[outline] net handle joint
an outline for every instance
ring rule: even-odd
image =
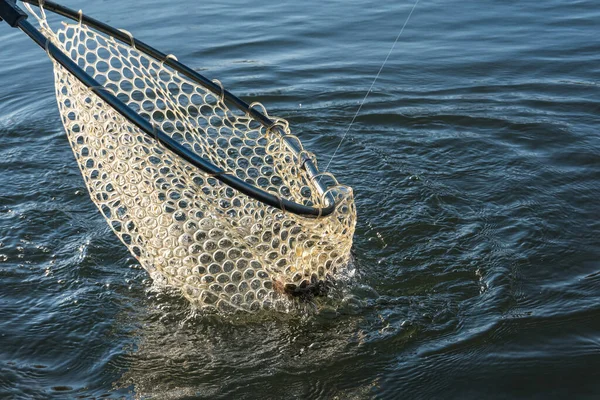
[[[16,0],[0,0],[0,21],[5,21],[12,27],[17,27],[20,21],[28,18],[28,15],[16,5]]]

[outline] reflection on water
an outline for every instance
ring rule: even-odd
[[[159,398],[176,398],[197,395],[207,398],[218,396],[244,396],[244,386],[262,381],[261,387],[254,389],[254,394],[262,393],[266,396],[284,380],[295,380],[295,376],[300,379],[303,372],[321,368],[343,355],[352,359],[354,351],[364,345],[365,333],[359,328],[363,320],[357,311],[364,307],[367,300],[348,294],[342,299],[340,291],[328,299],[324,299],[310,312],[245,314],[233,316],[200,315],[192,313],[187,302],[172,291],[151,289],[148,306],[131,314],[122,317],[123,322],[135,325],[136,347],[127,355],[126,370],[116,386],[120,388],[130,388],[139,396],[155,396]],[[337,392],[316,382],[311,383],[312,395],[333,394]]]

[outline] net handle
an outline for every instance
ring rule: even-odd
[[[161,143],[167,148],[193,165],[227,185],[250,197],[275,208],[304,217],[319,218],[332,214],[336,207],[335,199],[319,181],[315,182],[318,191],[324,198],[327,206],[322,208],[307,206],[276,196],[252,185],[230,174],[181,145],[162,131],[158,129],[111,93],[74,62],[37,29],[27,21],[27,16],[15,5],[14,0],[0,0],[0,21],[3,17],[11,26],[19,28],[41,47],[57,62],[120,114],[148,135]],[[283,137],[284,135],[280,128],[275,126],[275,122],[227,90],[171,57],[119,30],[77,11],[50,1],[30,0],[21,1],[40,7],[40,2],[45,10],[87,25],[99,31],[109,35],[128,45],[134,45],[135,49],[163,62],[170,67],[219,96],[254,118],[267,128],[275,127]],[[302,164],[311,178],[320,172],[310,159]],[[301,151],[296,144],[284,137],[283,142],[297,157]],[[10,16],[15,13],[20,15],[12,21],[4,15]]]

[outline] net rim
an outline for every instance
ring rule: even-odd
[[[212,81],[178,61],[173,55],[164,53],[137,39],[128,31],[118,29],[84,14],[81,10],[77,11],[51,1],[39,0],[20,0],[27,3],[53,13],[87,25],[98,31],[106,34],[161,62],[212,92],[224,102],[226,101],[256,120],[268,129],[276,130],[281,136],[285,146],[301,160],[301,167],[305,169],[317,190],[323,197],[327,206],[322,208],[303,205],[274,195],[247,183],[221,169],[203,158],[179,145],[166,134],[158,129],[132,109],[122,102],[82,69],[32,25],[24,19],[18,22],[18,26],[39,45],[44,48],[50,57],[59,63],[91,90],[127,119],[151,137],[157,139],[170,150],[196,167],[206,172],[225,184],[257,200],[283,211],[310,218],[322,218],[331,215],[338,206],[329,188],[324,186],[318,177],[321,173],[311,159],[305,155],[305,150],[289,139],[276,120],[270,119],[264,106],[259,103],[248,104],[224,88],[219,81]],[[259,104],[263,111],[257,110]]]

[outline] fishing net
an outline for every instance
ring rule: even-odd
[[[250,116],[228,107],[221,93],[210,91],[158,60],[135,48],[135,43],[127,44],[90,28],[84,23],[66,23],[58,30],[51,29],[42,10],[38,17],[41,32],[106,89],[184,147],[247,183],[277,196],[303,205],[322,208],[335,201],[335,211],[329,215],[313,218],[298,215],[264,204],[219,181],[218,177],[201,171],[146,134],[103,101],[94,89],[90,90],[54,60],[56,96],[63,124],[90,195],[114,232],[157,282],[180,288],[184,296],[199,308],[212,311],[253,310],[289,305],[289,295],[339,276],[347,268],[356,218],[351,188],[338,184],[331,174],[311,176],[301,165],[308,158],[316,165],[315,155],[304,150],[285,120],[271,117],[276,126],[266,127]],[[321,179],[328,184],[324,192],[316,183]],[[290,150],[291,141],[299,151]]]

